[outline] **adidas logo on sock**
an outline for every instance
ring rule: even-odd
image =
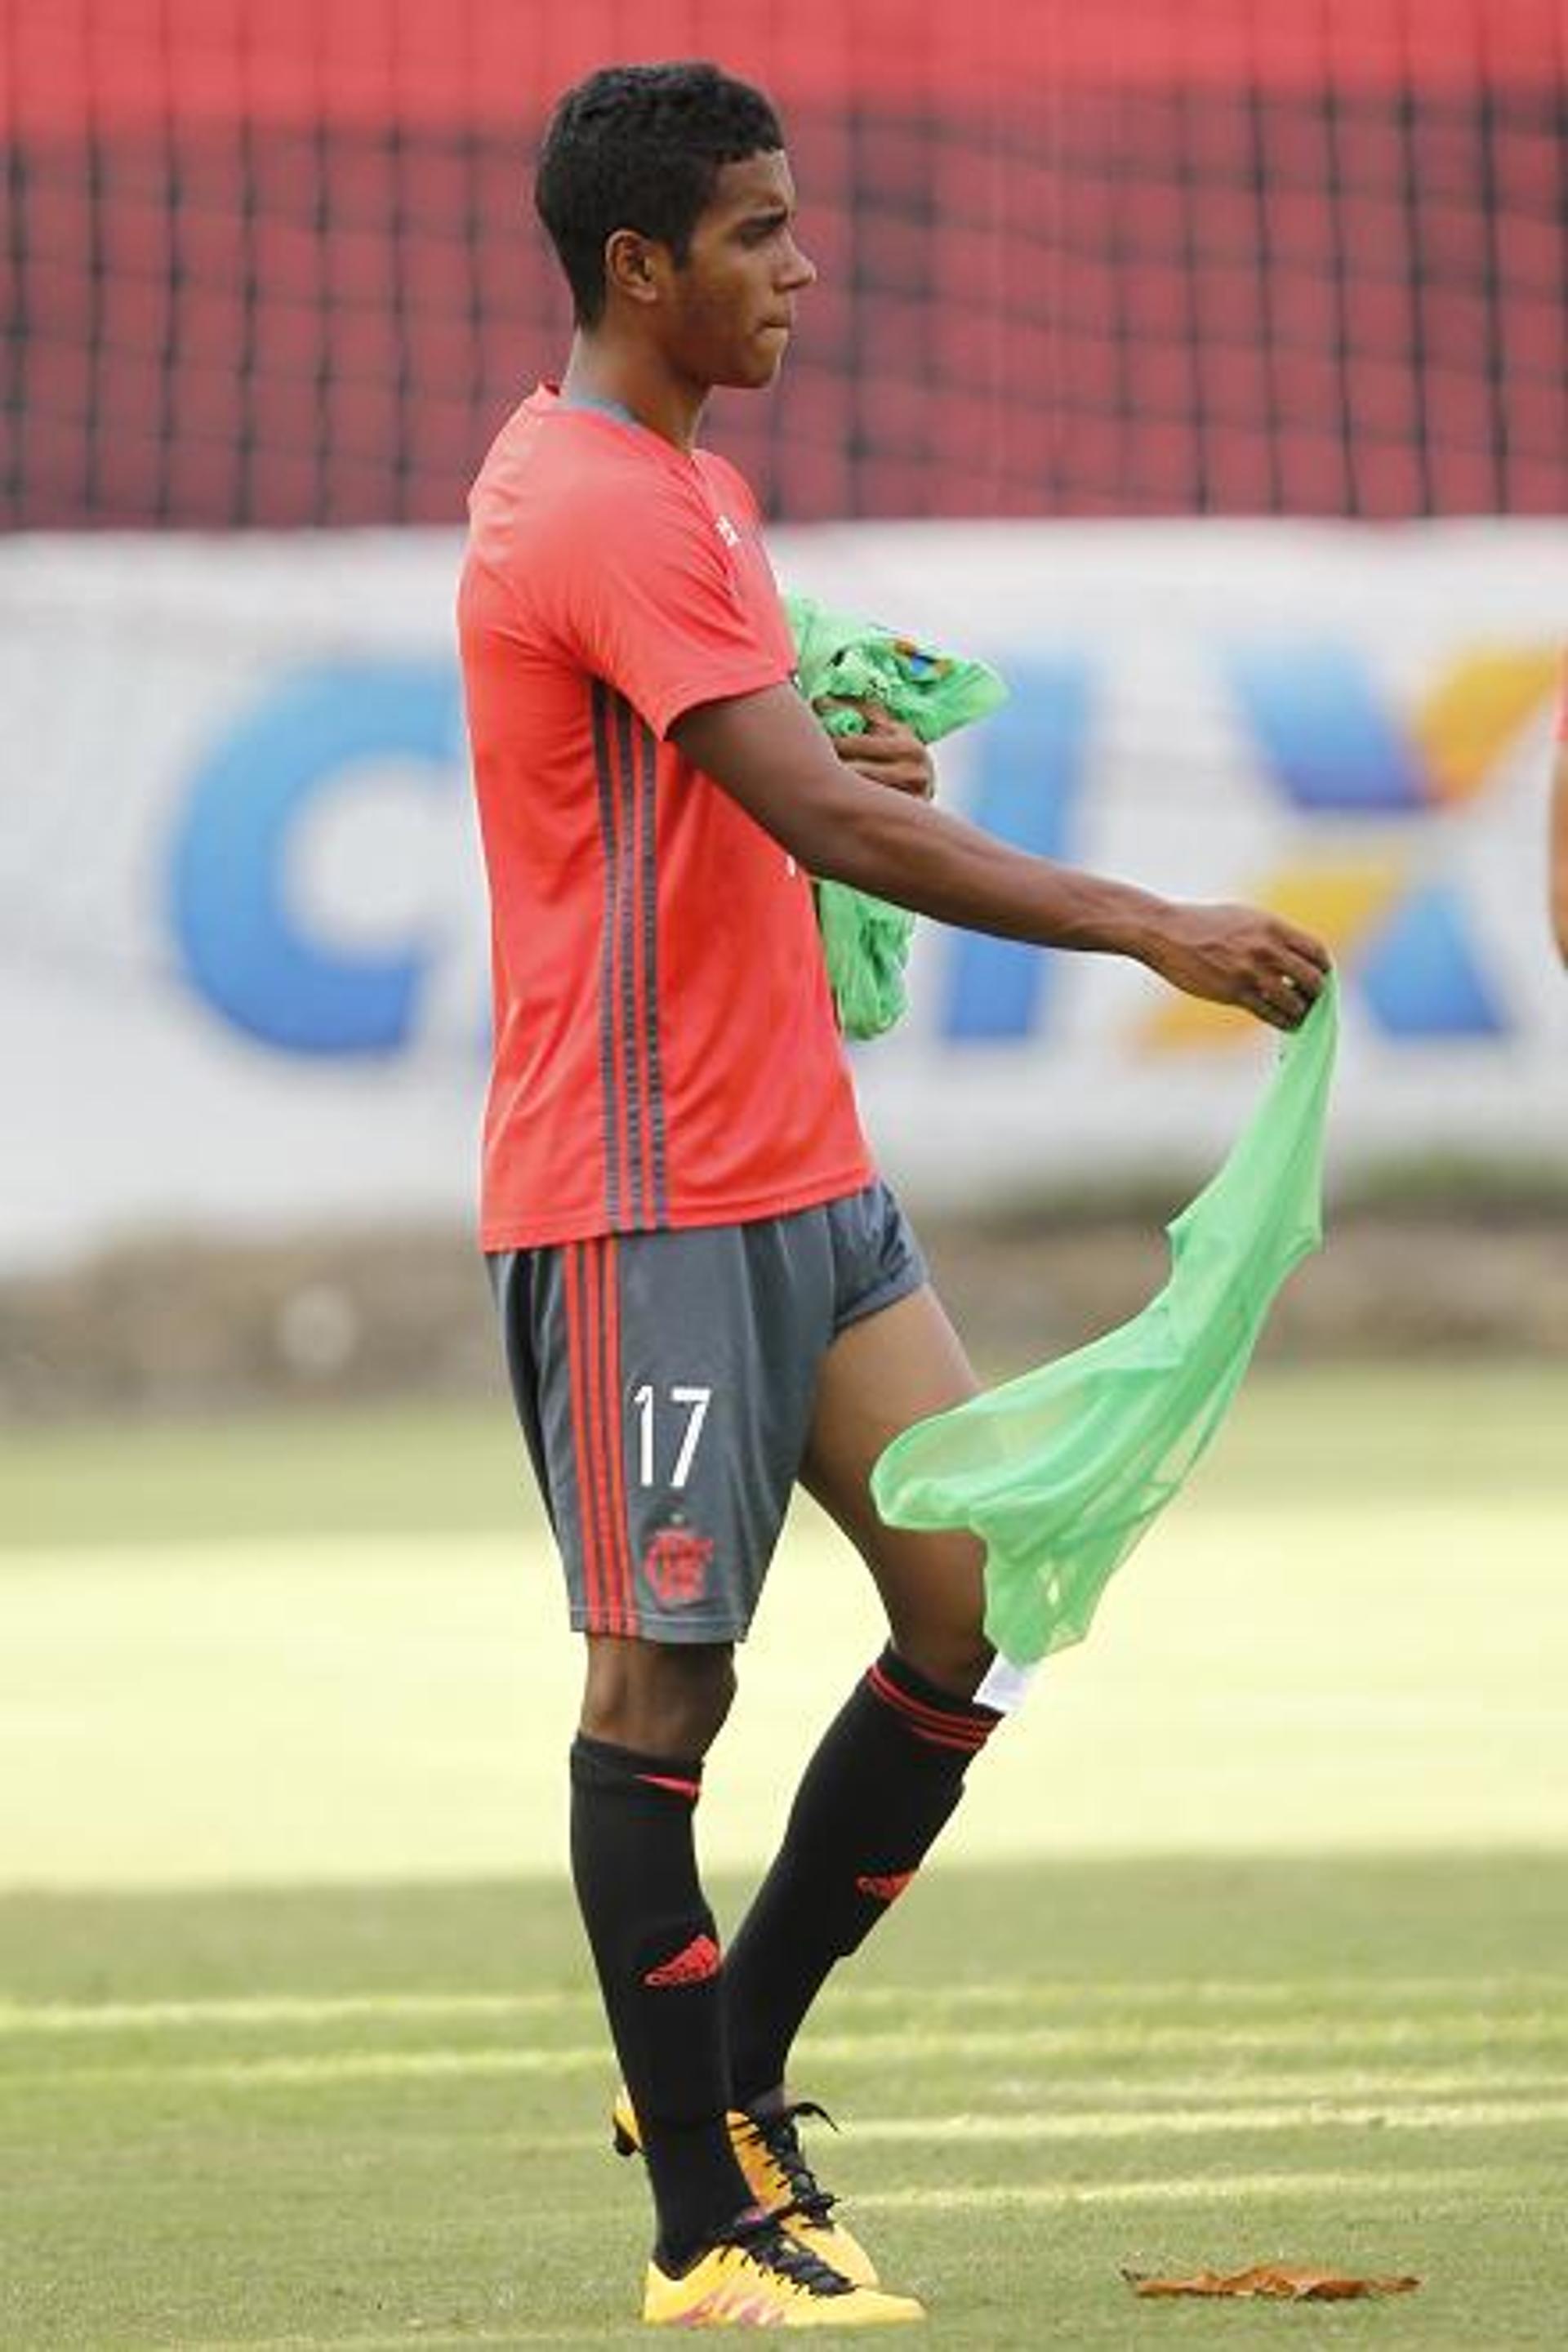
[[[891,1903],[907,1888],[915,1874],[912,1870],[904,1873],[887,1874],[868,1874],[858,1876],[855,1883],[858,1891],[886,1903]]]
[[[696,1984],[718,1974],[721,1965],[721,1955],[717,1942],[708,1934],[700,1934],[670,1959],[646,1973],[642,1981],[650,1987],[662,1988]]]

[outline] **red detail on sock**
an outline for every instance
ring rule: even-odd
[[[716,1940],[705,1934],[700,1934],[670,1959],[645,1974],[643,1982],[655,1988],[679,1987],[700,1982],[718,1975],[721,1966],[721,1954]]]
[[[985,1744],[998,1717],[988,1712],[982,1714],[971,1710],[963,1702],[955,1701],[951,1711],[911,1697],[892,1682],[877,1663],[867,1673],[867,1682],[874,1695],[899,1715],[910,1733],[932,1744],[973,1753]]]
[[[855,1882],[857,1890],[886,1903],[891,1903],[908,1887],[915,1874],[913,1870],[897,1874],[858,1875]]]
[[[682,1778],[649,1773],[639,1773],[636,1777],[645,1784],[674,1792],[688,1798],[693,1804],[700,1799],[701,1783]]]

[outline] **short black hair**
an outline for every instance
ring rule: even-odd
[[[534,203],[570,284],[578,324],[592,328],[603,315],[605,301],[605,249],[615,230],[627,227],[667,246],[680,266],[723,164],[783,149],[783,132],[773,105],[761,91],[704,61],[613,66],[597,70],[564,94],[554,110],[538,159]]]

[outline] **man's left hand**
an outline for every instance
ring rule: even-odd
[[[935,767],[928,749],[907,725],[892,718],[882,705],[870,701],[858,705],[866,720],[866,732],[831,738],[837,755],[868,780],[927,800],[934,797],[936,783]]]

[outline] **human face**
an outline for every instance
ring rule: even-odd
[[[770,152],[721,166],[710,202],[696,224],[686,261],[667,277],[663,347],[671,364],[694,383],[747,388],[764,387],[776,375],[794,327],[796,297],[816,278],[816,268],[795,240],[795,193],[788,162],[782,152]]]

